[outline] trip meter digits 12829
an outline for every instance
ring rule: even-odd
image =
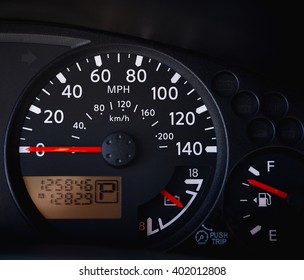
[[[57,231],[72,236],[98,236],[98,241],[111,242],[145,240],[172,240],[185,237],[206,217],[216,200],[220,191],[225,167],[225,139],[221,119],[215,104],[206,87],[189,70],[173,59],[157,51],[131,46],[109,46],[103,49],[84,51],[62,60],[49,71],[43,74],[27,89],[14,114],[7,140],[8,173],[13,194],[19,206],[27,217],[38,224],[46,224]]]

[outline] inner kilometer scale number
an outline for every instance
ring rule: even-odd
[[[61,231],[69,233],[69,222],[76,219],[81,226],[89,220],[96,219],[94,226],[88,222],[82,234],[93,234],[110,236],[114,241],[119,235],[121,239],[133,240],[138,234],[147,238],[152,235],[172,237],[177,232],[194,230],[190,219],[195,213],[203,216],[209,211],[200,207],[209,194],[207,205],[216,199],[216,194],[210,196],[214,175],[217,168],[217,145],[216,128],[208,107],[214,105],[208,90],[190,71],[176,61],[161,53],[151,50],[128,46],[121,47],[117,46],[111,49],[82,52],[60,62],[33,83],[16,109],[9,136],[8,147],[20,147],[14,156],[19,160],[8,163],[10,170],[19,172],[20,181],[31,201],[46,220]],[[12,190],[19,204],[25,199],[14,186],[12,181]],[[90,182],[90,188],[84,188],[85,182]],[[64,187],[65,181],[70,183],[68,188]],[[54,182],[46,187],[44,182]],[[60,203],[55,203],[59,198],[63,198]],[[68,196],[68,203],[63,202]],[[125,232],[122,238],[120,232]]]

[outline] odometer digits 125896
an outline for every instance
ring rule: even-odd
[[[207,88],[192,72],[172,58],[158,51],[129,45],[115,45],[106,47],[84,50],[60,60],[43,73],[27,88],[14,113],[7,141],[7,152],[13,160],[8,162],[8,174],[13,195],[27,218],[49,225],[58,232],[95,237],[107,242],[147,240],[167,242],[187,236],[209,213],[219,194],[225,161],[224,132],[219,112]]]

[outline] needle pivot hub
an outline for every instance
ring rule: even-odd
[[[128,134],[121,132],[112,133],[105,138],[102,144],[102,154],[105,161],[109,164],[116,167],[120,167],[125,166],[132,162],[135,156],[136,152],[136,146],[134,140]]]

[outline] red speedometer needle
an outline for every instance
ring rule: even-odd
[[[172,203],[176,205],[178,208],[182,208],[184,207],[182,203],[175,197],[164,189],[161,192],[162,195],[166,198]]]
[[[39,147],[34,146],[30,146],[23,149],[27,152],[41,152],[48,153],[101,153],[101,146],[49,146],[43,147],[37,146]]]
[[[263,183],[253,179],[248,179],[247,182],[251,185],[255,187],[259,188],[268,192],[275,195],[280,197],[286,199],[288,195],[287,193],[278,189]]]

